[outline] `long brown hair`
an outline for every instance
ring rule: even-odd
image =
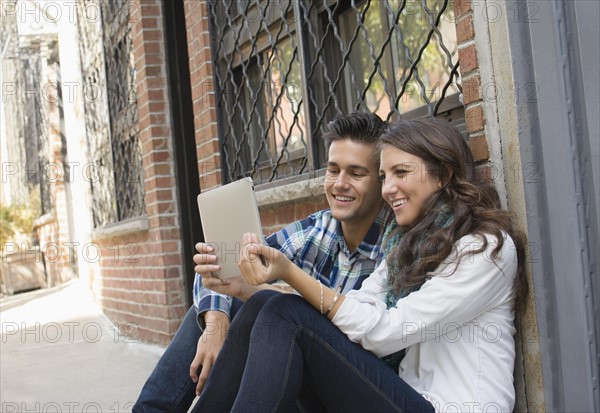
[[[394,292],[421,285],[428,277],[427,273],[434,270],[451,254],[454,245],[461,237],[471,234],[481,236],[483,242],[479,250],[470,250],[468,254],[481,252],[487,248],[488,242],[484,235],[488,234],[496,238],[496,245],[492,252],[492,258],[496,258],[504,243],[503,230],[511,237],[516,247],[518,267],[515,283],[518,304],[526,293],[527,289],[524,273],[524,234],[515,227],[510,213],[500,209],[499,195],[491,185],[475,177],[474,164],[470,148],[460,134],[447,122],[431,119],[403,120],[391,125],[381,138],[381,146],[390,145],[422,159],[428,172],[442,183],[441,188],[427,199],[418,217],[410,227],[405,228],[398,244],[393,247],[387,258],[390,267],[397,270],[390,280]],[[440,215],[449,217],[445,225],[438,224]]]

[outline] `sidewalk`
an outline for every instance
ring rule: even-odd
[[[129,412],[145,380],[164,351],[162,347],[137,342],[134,335],[121,333],[98,309],[83,286],[77,281],[63,286],[0,298],[0,412],[46,411],[51,412]]]

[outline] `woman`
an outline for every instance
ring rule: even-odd
[[[446,123],[434,120],[399,121],[382,137],[380,170],[383,196],[394,212],[400,230],[389,237],[387,259],[363,284],[362,288],[343,296],[302,272],[277,251],[259,244],[254,234],[244,235],[245,253],[240,265],[247,283],[257,285],[281,278],[303,296],[281,294],[266,300],[267,294],[257,293],[248,300],[240,314],[248,314],[235,320],[198,405],[200,411],[294,411],[297,402],[303,410],[360,411],[512,411],[514,403],[513,370],[515,354],[514,331],[514,302],[524,291],[522,235],[514,228],[508,212],[499,210],[497,193],[490,186],[473,183],[473,164],[469,147],[458,133]],[[395,372],[381,358],[400,364]]]

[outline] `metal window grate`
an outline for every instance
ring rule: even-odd
[[[101,1],[106,71],[106,79],[108,80],[107,95],[110,123],[111,146],[113,159],[114,173],[114,184],[117,201],[118,219],[121,220],[141,215],[145,212],[141,146],[140,148],[135,63],[131,33],[131,26],[129,17],[130,5],[128,0]]]
[[[91,164],[87,171],[92,186],[94,221],[95,226],[100,226],[141,215],[145,212],[142,166],[135,85],[135,73],[129,22],[128,16],[129,8],[124,1],[99,2],[95,0],[85,0],[77,4],[80,39],[80,50],[84,83],[85,120]],[[100,10],[101,19],[87,17],[88,10]]]
[[[226,180],[234,180],[243,176],[251,176],[259,182],[270,181],[318,169],[325,161],[324,148],[319,138],[322,127],[336,115],[356,110],[371,111],[386,119],[450,113],[453,119],[464,118],[464,111],[458,97],[461,89],[457,76],[458,62],[452,1],[307,1],[213,0],[209,9],[215,62],[215,77],[219,112],[223,164]]]

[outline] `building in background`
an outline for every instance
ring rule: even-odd
[[[431,115],[448,120],[462,131],[474,154],[478,172],[493,181],[505,207],[513,211],[529,238],[529,275],[532,288],[527,309],[518,315],[517,411],[592,411],[600,409],[599,354],[598,205],[599,128],[597,121],[599,89],[598,3],[593,1],[352,1],[144,0],[26,1],[2,0],[2,147],[2,203],[39,202],[42,213],[36,231],[50,286],[77,277],[88,285],[107,315],[127,333],[149,342],[168,343],[191,302],[194,243],[202,239],[195,195],[247,175],[254,178],[266,234],[327,205],[321,186],[326,155],[320,137],[325,125],[338,114],[358,110],[370,110],[389,120]]]

